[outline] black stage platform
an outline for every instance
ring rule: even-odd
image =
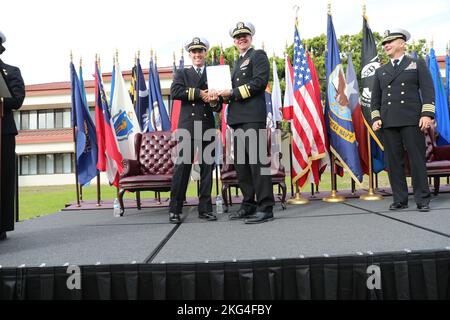
[[[123,217],[114,217],[111,208],[92,210],[66,210],[51,215],[17,223],[15,232],[8,233],[8,240],[0,242],[0,298],[71,298],[148,298],[152,299],[193,298],[211,299],[272,298],[338,299],[343,298],[450,298],[450,194],[442,193],[432,199],[430,213],[418,212],[411,196],[409,209],[396,212],[387,210],[392,198],[372,202],[349,198],[345,203],[331,204],[316,200],[307,205],[296,206],[290,205],[284,211],[277,203],[274,221],[256,225],[247,225],[240,221],[229,221],[226,214],[218,215],[217,222],[206,222],[198,219],[195,206],[185,207],[181,225],[168,224],[167,207],[135,209],[127,209]],[[61,286],[68,275],[62,265],[82,265],[84,289],[78,290],[55,289],[59,274]],[[377,294],[365,289],[366,269],[371,263],[381,265],[384,289]],[[137,286],[132,293],[113,290],[115,274],[125,282],[129,271]],[[419,290],[410,283],[416,261],[420,264]],[[151,292],[143,293],[144,273],[152,279]],[[206,293],[198,288],[201,274],[208,279]],[[263,268],[265,289],[258,289],[261,283],[257,275],[258,268]],[[295,267],[293,283],[287,283],[288,266]],[[109,280],[106,291],[99,290],[99,281],[105,277]],[[346,277],[351,280],[349,290],[339,291]],[[179,292],[179,285],[191,283],[194,289]],[[31,281],[38,281],[39,285],[37,291],[29,291]],[[276,288],[270,286],[270,273],[274,276],[273,281],[280,281]],[[90,284],[88,274],[95,278],[95,290]],[[399,283],[406,280],[408,286],[399,291]],[[299,281],[306,277],[309,281],[306,288]],[[279,270],[282,275],[280,280],[271,269]],[[235,203],[229,211],[239,209]],[[43,290],[43,282],[51,287]],[[327,291],[330,285],[337,290]],[[169,277],[174,271],[177,277]],[[326,281],[332,275],[331,284]],[[356,276],[360,279],[356,287]],[[314,271],[320,265],[320,271]]]

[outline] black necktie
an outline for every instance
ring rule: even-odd
[[[398,69],[397,68],[399,64],[399,60],[397,59],[395,59],[394,62],[394,69]]]
[[[197,68],[197,72],[200,78],[201,78],[202,72],[201,68]]]

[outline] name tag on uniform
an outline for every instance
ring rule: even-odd
[[[417,70],[417,63],[415,62],[411,62],[407,68],[405,68],[405,71],[410,70]]]

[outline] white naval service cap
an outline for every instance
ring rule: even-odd
[[[231,28],[230,29],[229,33],[232,38],[234,38],[239,35],[242,34],[250,34],[252,37],[255,33],[255,28],[253,24],[249,22],[238,22]]]
[[[393,28],[395,29],[386,30],[384,34],[384,37],[382,41],[382,45],[383,45],[387,42],[400,38],[405,39],[403,40],[408,41],[410,38],[411,37],[409,32],[403,29],[397,28]]]
[[[194,38],[186,42],[185,46],[185,50],[189,52],[192,50],[197,49],[202,49],[206,51],[209,49],[209,43],[206,39],[199,37],[194,37]]]

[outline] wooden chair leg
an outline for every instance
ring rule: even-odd
[[[137,190],[136,195],[137,209],[140,210],[141,210],[141,202],[140,191],[138,191]]]
[[[282,193],[281,204],[284,211],[286,208],[286,204],[287,188],[285,182],[283,181],[284,182],[280,182],[279,185],[281,187]]]
[[[222,183],[222,196],[225,208],[224,207],[224,212],[228,213],[226,212],[228,212],[229,201],[228,203],[227,189],[228,189],[226,184]]]
[[[228,187],[228,193],[230,206],[232,206],[233,202],[232,202],[231,187]]]
[[[120,216],[123,216],[124,212],[124,205],[123,196],[126,190],[124,189],[120,189],[118,193],[118,198],[120,206]]]
[[[435,176],[434,179],[434,195],[437,196],[439,192],[440,186],[440,178],[439,176]]]

